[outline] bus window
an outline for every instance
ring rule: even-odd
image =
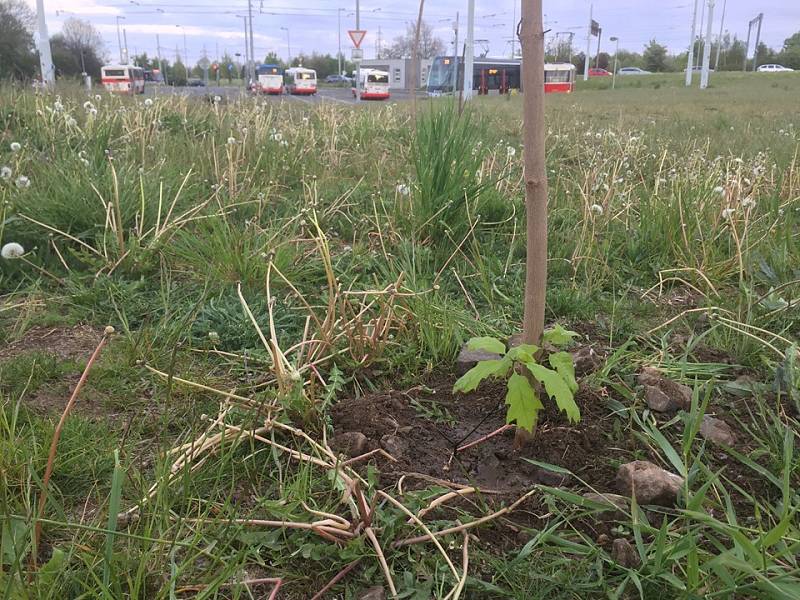
[[[384,74],[378,74],[370,73],[367,78],[367,82],[378,83],[388,83],[388,75]]]
[[[103,71],[103,75],[107,77],[126,77],[125,69],[108,69]]]
[[[545,83],[568,83],[570,80],[570,70],[549,70],[545,72]]]

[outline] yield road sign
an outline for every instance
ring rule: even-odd
[[[362,43],[364,38],[366,34],[366,30],[349,30],[348,33],[352,41],[355,48],[360,48],[360,44]]]

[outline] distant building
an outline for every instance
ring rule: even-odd
[[[404,90],[408,90],[412,88],[411,74],[412,59],[408,58],[394,59],[385,58],[381,59],[366,59],[361,62],[361,67],[382,70],[389,73],[389,83],[390,89]],[[416,88],[423,88],[427,85],[427,81],[433,60],[431,59],[420,59],[416,75]]]

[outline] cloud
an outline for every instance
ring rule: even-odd
[[[53,0],[48,2],[45,8],[47,14],[54,14],[72,16],[114,16],[124,14],[120,8],[113,6],[99,3],[95,0]],[[34,11],[36,10],[36,0],[26,0]]]

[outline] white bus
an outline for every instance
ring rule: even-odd
[[[389,73],[385,71],[374,69],[362,68],[358,74],[360,85],[360,99],[365,100],[384,100],[390,98],[389,85]],[[355,98],[357,95],[357,88],[353,86],[352,91]]]
[[[294,67],[286,70],[285,73],[286,89],[289,94],[298,95],[305,95],[316,94],[317,90],[317,79],[315,70],[302,67]]]
[[[144,69],[129,65],[104,65],[101,70],[101,82],[105,89],[113,93],[132,94],[143,94],[145,90],[145,86]]]

